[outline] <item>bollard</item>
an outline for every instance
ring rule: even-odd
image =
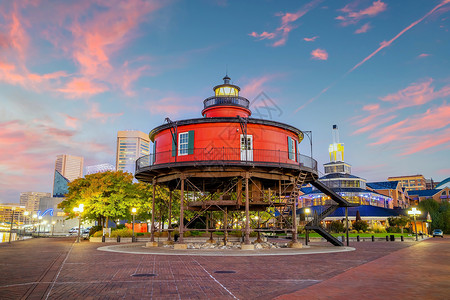
[[[132,236],[132,243],[136,242],[136,236]]]
[[[386,236],[386,241],[389,241],[389,236]]]
[[[105,236],[103,234],[102,239],[103,244],[105,241]]]
[[[395,235],[390,235],[390,241],[395,241]]]
[[[402,243],[404,240],[404,236],[402,234],[401,239]]]
[[[375,238],[373,234],[372,236],[372,242],[376,241],[375,240]]]
[[[121,239],[121,238],[118,234],[117,238],[117,242],[120,243]]]
[[[357,235],[357,242],[360,242],[360,237],[361,236]]]

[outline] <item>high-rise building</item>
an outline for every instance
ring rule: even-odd
[[[40,192],[24,192],[20,193],[20,206],[24,206],[26,211],[32,212],[36,212],[40,209],[39,208],[40,199],[44,197],[50,197],[51,195],[50,193]]]
[[[119,131],[117,135],[117,141],[116,170],[120,170],[128,172],[134,173],[135,169],[135,162],[138,158],[142,156],[149,155],[149,143],[150,141],[148,135],[140,131]]]
[[[84,161],[83,157],[74,156],[70,155],[62,154],[64,155],[58,155],[56,161],[55,166],[55,170],[59,172],[59,173],[70,181],[72,181],[83,176],[83,161]]]
[[[64,155],[58,155],[55,164],[55,168],[53,190],[53,197],[63,197],[68,191],[68,183],[74,180],[83,176],[83,163],[84,159],[81,157],[63,154]]]

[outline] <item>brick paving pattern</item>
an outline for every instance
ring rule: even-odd
[[[105,244],[96,244],[85,241],[77,245],[72,238],[42,238],[0,245],[0,299],[236,299],[272,299],[278,297],[282,299],[347,299],[360,298],[407,299],[414,294],[430,299],[437,295],[435,299],[446,299],[450,293],[450,246],[450,239],[432,239],[418,243],[386,242],[372,242],[350,243],[357,251],[337,253],[283,256],[253,256],[241,257],[223,256],[149,255],[117,253],[95,250]],[[132,274],[157,274],[151,277],[136,277]],[[413,291],[418,278],[420,286],[418,295]],[[233,271],[236,273],[214,273],[217,271]],[[431,290],[435,293],[428,297]]]

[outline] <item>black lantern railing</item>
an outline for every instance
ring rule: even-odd
[[[212,106],[225,105],[235,105],[243,107],[248,109],[250,104],[249,100],[243,97],[237,96],[224,96],[220,97],[214,96],[208,98],[204,100],[204,109],[205,109]]]

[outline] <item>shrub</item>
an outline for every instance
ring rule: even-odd
[[[353,224],[353,228],[358,231],[361,232],[361,231],[363,232],[367,230],[368,228],[368,223],[366,221],[360,220],[362,221],[355,221]]]
[[[387,228],[386,227],[386,232],[391,233],[400,233],[401,231],[401,229],[395,226],[391,226]]]
[[[116,229],[122,229],[126,227],[125,224],[120,224],[116,226]]]
[[[90,236],[97,237],[101,237],[103,235],[103,231],[102,230],[98,230],[100,231],[97,231]]]
[[[193,235],[192,234],[191,231],[188,231],[184,232],[183,236],[185,237],[189,237]]]
[[[89,236],[93,236],[93,234],[99,231],[102,231],[102,226],[95,225],[97,226],[93,226],[90,228],[89,235]]]
[[[122,228],[124,229],[117,229],[111,232],[111,237],[115,237],[119,236],[124,237],[131,237],[132,235],[132,230],[127,228]]]
[[[384,228],[378,228],[373,231],[370,233],[387,233],[387,230]]]
[[[344,224],[340,221],[333,221],[328,225],[329,231],[337,233],[344,232]]]

